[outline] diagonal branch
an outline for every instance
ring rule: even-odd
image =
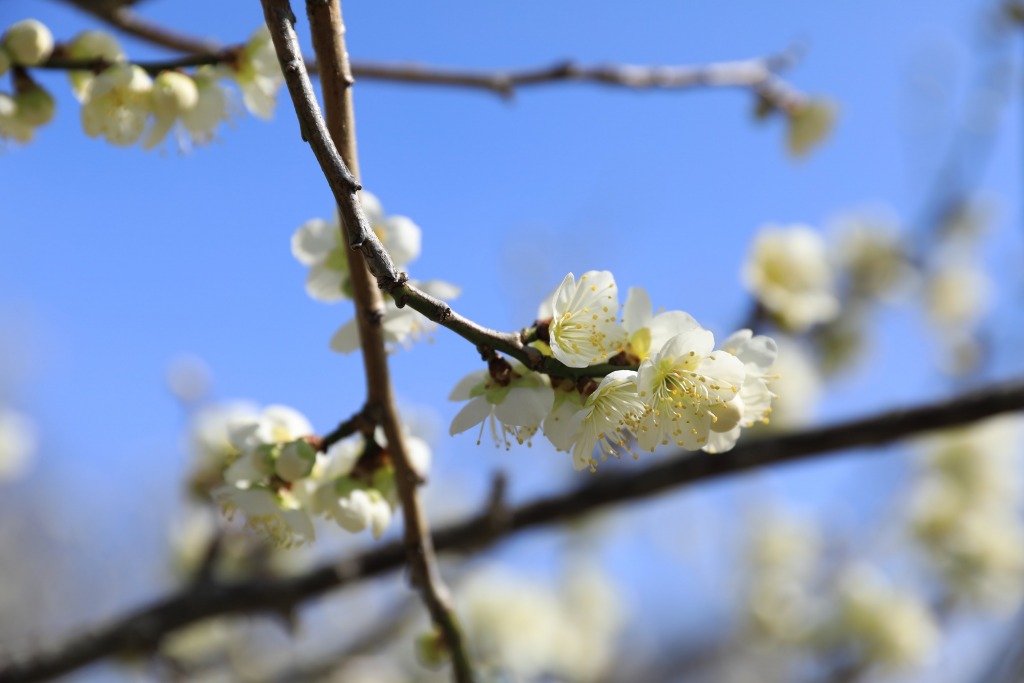
[[[429,528],[418,491],[422,476],[414,469],[397,409],[390,376],[382,326],[383,302],[380,290],[374,285],[364,260],[349,258],[349,265],[367,388],[366,412],[379,420],[388,441],[387,449],[395,469],[395,479],[404,519],[405,542],[412,583],[419,591],[451,657],[453,674],[458,683],[471,683],[474,678],[464,639],[447,590],[440,576]],[[311,27],[314,48],[322,68],[321,76],[327,120],[321,119],[304,66],[293,25],[295,20],[289,0],[262,0],[266,20],[298,115],[309,140],[322,136],[319,144],[333,142],[340,151],[341,168],[335,170],[349,175],[353,181],[358,179],[358,161],[351,85],[353,81],[348,60],[340,0],[307,0],[306,5]],[[350,182],[343,195],[337,195],[343,238],[350,243],[365,239],[366,229],[357,197]],[[378,256],[391,273],[393,268],[387,254],[378,244]]]
[[[537,527],[568,521],[604,507],[642,499],[691,484],[725,477],[762,467],[806,460],[854,448],[878,446],[929,431],[961,426],[1002,413],[1024,410],[1024,379],[984,388],[947,401],[890,412],[830,426],[739,444],[733,451],[714,455],[695,453],[663,460],[638,472],[592,477],[571,491],[539,499],[505,510],[498,525],[491,510],[435,531],[436,550],[465,552],[485,548],[511,535]],[[224,614],[285,611],[314,596],[402,567],[406,558],[403,544],[390,543],[315,569],[300,576],[271,580],[253,580],[231,585],[198,584],[45,651],[0,668],[0,683],[34,682],[66,673],[107,657],[153,649],[166,634],[203,619]]]

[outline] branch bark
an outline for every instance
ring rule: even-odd
[[[580,65],[572,61],[563,61],[540,67],[491,71],[480,71],[415,64],[396,64],[380,62],[351,62],[351,72],[356,78],[398,83],[461,88],[489,92],[508,99],[522,88],[571,82],[635,89],[659,89],[682,90],[702,87],[748,89],[779,108],[788,112],[806,102],[808,97],[777,75],[795,64],[800,55],[800,49],[792,48],[779,54],[766,57],[692,65],[647,66],[614,64]],[[222,46],[217,43],[174,31],[145,19],[126,6],[114,9],[97,8],[79,0],[66,0],[122,32],[158,46],[177,52],[199,57],[205,63],[220,53]],[[308,73],[318,73],[320,64],[306,59]],[[186,60],[180,66],[194,65]]]
[[[451,657],[454,679],[460,683],[470,683],[474,678],[465,642],[446,587],[440,575],[428,524],[418,492],[422,475],[414,470],[394,398],[381,322],[384,310],[381,292],[372,280],[363,250],[363,260],[350,255],[349,266],[367,388],[367,413],[377,418],[386,435],[404,520],[405,541],[412,583],[418,589]],[[329,138],[338,148],[343,167],[356,183],[359,175],[354,112],[351,87],[353,83],[345,41],[345,26],[342,19],[340,0],[306,0],[315,53],[321,66],[321,77]],[[290,71],[289,88],[295,108],[301,119],[305,115],[308,140],[320,136],[325,122],[320,118],[300,53],[289,0],[261,0],[282,69]],[[338,200],[343,238],[353,245],[365,242],[368,230],[356,195],[350,182],[347,190]],[[378,242],[373,253],[390,275],[395,272],[389,257]]]
[[[984,388],[947,401],[895,411],[825,427],[743,443],[731,451],[714,455],[694,453],[665,459],[638,472],[614,475],[595,475],[573,490],[506,509],[498,521],[490,510],[435,531],[434,538],[437,551],[467,552],[487,547],[511,535],[545,525],[568,521],[604,507],[638,500],[698,482],[708,481],[763,467],[801,461],[854,448],[877,446],[929,431],[961,426],[1002,413],[1024,410],[1024,379]],[[0,683],[37,681],[64,674],[112,655],[151,651],[165,635],[199,620],[219,615],[254,612],[287,612],[306,599],[403,567],[405,558],[404,544],[390,543],[322,566],[300,576],[271,580],[253,580],[230,585],[202,584],[186,587],[180,592],[32,656],[0,668]]]

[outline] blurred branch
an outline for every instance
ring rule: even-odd
[[[957,427],[1006,412],[1024,410],[1024,379],[979,389],[946,401],[894,411],[826,427],[744,443],[723,454],[692,453],[670,458],[632,474],[596,475],[571,491],[539,499],[505,510],[503,527],[496,528],[489,509],[466,520],[437,529],[434,535],[437,550],[467,552],[487,547],[508,536],[533,528],[567,521],[606,506],[642,499],[692,483],[717,479],[761,467],[806,460],[857,447],[877,446],[929,431]],[[228,585],[212,583],[193,586],[47,650],[0,668],[0,683],[35,681],[60,675],[109,656],[153,649],[166,634],[202,619],[222,614],[246,612],[285,612],[306,599],[402,567],[406,558],[403,544],[389,543],[297,576],[272,580],[254,580]]]
[[[777,75],[792,67],[801,57],[801,49],[794,47],[778,54],[765,57],[694,65],[649,66],[608,64],[600,65],[580,65],[573,61],[562,61],[546,66],[510,70],[484,71],[447,68],[416,64],[396,64],[380,62],[351,62],[351,73],[355,78],[410,84],[465,88],[490,92],[509,99],[521,88],[570,82],[587,83],[631,89],[657,89],[680,90],[696,88],[734,88],[750,90],[780,110],[790,111],[805,102],[807,97]],[[145,19],[127,7],[109,8],[92,6],[83,0],[65,0],[120,31],[155,45],[190,55],[207,63],[221,54],[229,54],[218,43],[173,31]],[[314,74],[319,73],[319,66],[315,60],[306,57],[307,72]],[[195,66],[184,57],[180,66]]]

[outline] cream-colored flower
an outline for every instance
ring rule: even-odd
[[[834,290],[834,275],[825,244],[818,233],[803,225],[782,226],[768,225],[763,228],[755,238],[748,258],[742,273],[744,284],[763,306],[774,314],[783,325],[795,331],[802,331],[815,324],[831,321],[839,313],[839,302]]]
[[[637,437],[640,448],[652,451],[659,445],[673,444],[689,450],[697,450],[707,445],[709,431],[720,421],[725,432],[738,424],[743,410],[735,401],[745,380],[746,372],[744,365],[736,356],[721,350],[715,351],[713,333],[699,327],[670,339],[658,353],[644,361],[639,367],[637,381],[640,397],[647,409],[640,422]]]
[[[81,110],[81,119],[85,133],[91,137],[102,137],[112,144],[120,146],[130,146],[140,139],[144,131],[151,112],[153,81],[139,66],[124,64],[115,64],[98,75],[91,85]]]
[[[552,318],[549,327],[551,350],[555,358],[570,367],[580,368],[604,362],[624,349],[627,340],[625,329],[618,321],[618,290],[612,274],[607,271],[589,271],[581,276],[578,282],[570,272],[555,292],[551,305]]]

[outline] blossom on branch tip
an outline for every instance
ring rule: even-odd
[[[495,446],[511,447],[510,437],[520,444],[529,442],[551,410],[555,398],[547,377],[529,371],[519,363],[511,363],[511,375],[507,382],[498,382],[487,369],[471,373],[459,381],[449,396],[449,401],[469,401],[454,418],[449,432],[453,436],[480,425],[477,444],[480,444],[485,426],[489,425]]]
[[[625,348],[626,342],[626,330],[618,321],[618,290],[612,274],[607,271],[589,271],[576,280],[570,272],[556,290],[550,304],[551,318],[549,329],[551,350],[555,358],[569,367],[580,368],[605,362]],[[541,315],[545,312],[542,304]]]
[[[839,302],[834,290],[834,274],[824,241],[818,233],[805,225],[781,226],[769,225],[762,229],[755,238],[742,274],[745,285],[764,307],[773,314],[782,325],[794,331],[802,331],[815,324],[828,322],[839,314]]]

